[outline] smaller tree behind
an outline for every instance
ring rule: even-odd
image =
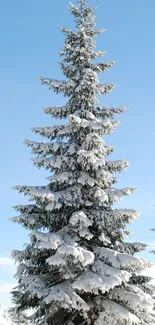
[[[150,230],[154,232],[155,232],[155,228],[154,228],[152,229]],[[155,250],[150,251],[154,254],[155,254]]]
[[[10,308],[8,312],[13,322],[11,325],[29,325],[29,323],[26,315],[25,314],[20,312],[21,313],[16,313],[16,310],[14,308]]]

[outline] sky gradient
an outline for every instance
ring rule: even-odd
[[[36,80],[36,76],[50,77],[56,79],[63,78],[58,63],[59,59],[58,52],[63,44],[63,36],[57,28],[57,25],[63,25],[70,28],[74,26],[68,10],[68,0],[36,0],[30,1],[6,0],[1,3],[0,18],[0,40],[1,44],[0,59],[0,98],[1,102],[0,137],[1,152],[0,167],[0,173],[1,185],[0,189],[1,205],[0,225],[1,229],[0,244],[0,300],[4,300],[4,292],[8,291],[7,287],[12,286],[14,269],[12,263],[8,258],[12,249],[20,249],[27,240],[27,232],[19,226],[13,224],[7,220],[15,214],[11,206],[27,202],[26,198],[10,189],[17,184],[36,185],[44,185],[47,174],[43,169],[39,170],[32,165],[30,150],[23,145],[24,138],[35,140],[40,138],[31,133],[30,127],[51,125],[55,122],[43,113],[42,106],[62,105],[65,101],[62,96],[57,96],[43,86]],[[100,97],[100,104],[111,106],[127,106],[127,112],[118,117],[121,124],[113,134],[105,138],[106,143],[114,146],[116,150],[111,159],[125,159],[130,161],[130,167],[128,171],[118,176],[120,188],[130,186],[137,188],[135,194],[119,203],[118,207],[134,208],[142,212],[140,219],[133,224],[133,240],[146,242],[150,242],[150,248],[155,246],[155,234],[150,232],[150,228],[155,227],[155,178],[154,174],[155,158],[155,112],[154,108],[155,98],[155,65],[154,61],[155,53],[154,31],[155,27],[155,0],[136,0],[126,1],[120,0],[114,1],[94,0],[88,1],[100,8],[96,11],[97,19],[97,27],[107,29],[103,36],[97,38],[97,49],[106,50],[105,61],[116,60],[117,64],[99,78],[103,82],[113,82],[117,85],[112,95]],[[149,253],[149,248],[143,255],[154,261],[154,256]],[[4,303],[6,304],[8,299],[6,295]]]

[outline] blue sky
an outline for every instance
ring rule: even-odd
[[[57,28],[57,25],[64,25],[70,28],[74,25],[67,9],[68,0],[36,0],[30,1],[6,0],[1,3],[0,20],[0,40],[1,44],[0,59],[0,99],[1,103],[0,136],[1,155],[0,164],[0,180],[1,212],[0,225],[1,229],[0,244],[0,281],[4,287],[4,292],[0,291],[0,298],[12,283],[13,265],[8,259],[12,248],[20,249],[27,240],[27,233],[19,226],[13,224],[7,219],[15,215],[10,206],[23,203],[27,200],[10,189],[17,184],[43,185],[47,174],[42,170],[38,170],[32,165],[30,151],[23,144],[24,138],[37,139],[35,135],[30,132],[30,127],[37,126],[50,125],[54,122],[47,116],[43,114],[42,106],[57,105],[64,103],[64,98],[55,95],[36,80],[37,76],[51,77],[56,79],[63,78],[57,63],[59,61],[58,52],[63,44],[63,36]],[[155,149],[155,130],[154,126],[155,116],[154,104],[155,100],[154,82],[155,76],[155,46],[154,37],[155,23],[154,19],[155,7],[155,0],[118,1],[92,0],[90,2],[99,7],[97,11],[97,27],[103,27],[108,30],[103,36],[98,38],[97,45],[99,49],[107,51],[105,60],[117,60],[116,66],[102,75],[101,82],[113,81],[116,85],[116,89],[110,96],[100,98],[101,105],[117,106],[124,105],[128,107],[128,111],[119,118],[121,125],[112,136],[106,138],[107,143],[115,146],[116,150],[112,159],[126,159],[130,161],[131,165],[128,171],[119,176],[119,187],[133,186],[137,188],[136,193],[129,198],[125,198],[118,206],[134,208],[142,212],[140,219],[131,227],[134,232],[133,239],[155,243],[155,235],[148,230],[155,226],[155,187],[154,183]],[[147,252],[143,254],[153,261],[153,256]]]

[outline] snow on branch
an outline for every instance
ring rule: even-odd
[[[91,133],[87,133],[85,137],[83,143],[82,141],[81,149],[89,152],[92,151],[93,151],[95,155],[96,152],[99,156],[99,152],[102,156],[103,154],[103,157],[108,155],[114,151],[114,147],[110,146],[105,146],[105,144],[102,138],[97,134]]]
[[[113,121],[108,120],[110,119],[99,120],[94,118],[94,120],[87,120],[75,115],[70,115],[69,118],[70,125],[73,126],[73,130],[78,128],[89,129],[91,133],[93,131],[97,132],[95,133],[101,135],[105,134],[109,134],[113,132],[113,131],[119,124],[119,122]]]
[[[74,109],[75,108],[69,105],[64,105],[66,106],[62,106],[46,107],[44,108],[44,112],[47,114],[49,114],[56,118],[66,118],[68,115],[73,113]]]
[[[129,223],[130,224],[139,217],[140,213],[137,211],[133,209],[108,209],[106,210],[101,211],[97,210],[90,210],[89,213],[89,218],[91,218],[91,220],[95,220],[99,225],[101,228],[103,224],[104,229],[105,228],[110,227],[110,225],[115,228],[118,223],[120,228],[120,222],[121,224],[125,223]]]
[[[116,160],[114,161],[106,161],[106,165],[109,171],[110,170],[112,172],[121,172],[125,170],[129,167],[129,162],[125,160]]]
[[[47,227],[47,226],[49,223],[49,217],[48,219],[45,213],[34,213],[28,214],[30,213],[26,213],[15,217],[12,217],[10,220],[15,223],[23,224],[26,229],[42,229],[43,227]],[[45,221],[42,221],[43,220]]]
[[[73,288],[76,289],[81,292],[87,292],[92,293],[96,295],[100,292],[103,294],[116,286],[120,285],[122,281],[121,280],[119,277],[106,276],[102,276],[94,273],[90,271],[86,272],[83,272],[83,274],[81,276],[77,277],[73,284]]]
[[[82,107],[78,110],[75,109],[74,106],[70,105],[66,105],[64,106],[60,106],[48,107],[44,108],[44,110],[46,114],[49,114],[56,118],[66,118],[68,115],[73,114],[80,117],[84,117],[87,119],[94,119],[94,117],[98,117],[99,116],[105,118],[113,118],[114,115],[122,113],[126,111],[126,107],[113,108],[113,107],[107,108],[109,107],[88,107],[87,109],[83,109]]]
[[[77,149],[75,144],[73,143],[74,144],[69,143],[61,142],[48,143],[31,141],[26,139],[24,142],[27,146],[32,148],[32,152],[33,154],[44,155],[62,155],[73,155],[76,153]]]
[[[107,299],[104,299],[103,304],[104,311],[100,312],[97,320],[95,323],[95,325],[99,325],[103,324],[110,325],[114,323],[114,319],[116,324],[124,325],[126,323],[129,325],[139,325],[141,324],[141,320],[135,315],[123,306],[118,303],[115,302]]]
[[[92,51],[91,56],[92,59],[96,59],[104,56],[106,53],[105,51]]]
[[[49,86],[49,89],[53,89],[54,91],[58,93],[61,92],[65,93],[65,95],[69,95],[70,96],[74,89],[76,85],[74,81],[73,80],[65,81],[61,81],[53,79],[40,77],[40,78],[37,79],[41,80],[41,83]]]
[[[125,304],[125,305],[128,309],[132,310],[136,313],[137,309],[140,312],[142,312],[150,310],[150,312],[153,308],[154,304],[154,299],[150,297],[151,296],[145,293],[139,288],[137,288],[133,286],[127,286],[127,291],[126,288],[114,288],[114,290],[109,294],[109,298],[115,301],[116,298],[118,302]]]
[[[126,281],[128,282],[132,275],[132,274],[124,270],[121,270],[116,268],[112,266],[110,266],[106,264],[102,261],[99,259],[97,259],[93,265],[92,267],[92,271],[97,274],[103,276],[110,276],[120,278],[122,282]]]
[[[77,184],[77,183],[83,185],[83,186],[85,185],[93,187],[93,186],[98,184],[98,180],[90,176],[89,173],[88,173],[84,171],[79,171],[75,170],[75,171],[72,172],[72,171],[57,173],[57,174],[47,178],[51,181],[51,183],[65,184],[71,186]]]
[[[134,243],[126,242],[116,242],[115,246],[114,246],[116,250],[123,253],[125,252],[129,254],[133,254],[132,255],[136,253],[140,253],[138,252],[143,251],[146,249],[147,245],[148,244],[143,243],[133,242]]]
[[[62,125],[58,126],[56,125],[52,127],[38,127],[32,128],[32,132],[34,132],[36,134],[40,134],[42,136],[47,138],[51,140],[55,139],[56,137],[62,139],[60,138],[67,137],[72,133],[71,127],[68,125]]]
[[[28,195],[32,196],[32,199],[39,198],[43,201],[46,200],[52,200],[54,199],[54,195],[51,190],[50,190],[45,186],[24,186],[18,185],[13,188],[16,190],[20,193],[24,193],[24,195]]]
[[[43,249],[44,248],[55,250],[58,248],[62,241],[61,237],[58,234],[54,233],[44,233],[37,231],[31,233],[31,239],[33,240],[34,236],[35,238]]]
[[[118,163],[116,163],[115,168],[107,168],[108,161],[107,163],[102,155],[98,157],[98,151],[90,150],[78,150],[77,153],[78,158],[77,159],[78,165],[79,163],[82,167],[82,168],[87,170],[87,171],[91,170],[96,171],[100,171],[100,174],[104,174],[104,176],[108,176],[109,177],[111,172],[112,173],[117,171],[123,170],[124,170],[124,164],[121,160],[118,165]],[[102,168],[104,169],[101,169]]]
[[[118,189],[113,188],[109,189],[106,189],[105,191],[109,198],[110,202],[117,202],[121,200],[122,198],[122,196],[131,195],[135,190],[134,188],[130,188]]]
[[[72,265],[74,264],[79,266],[80,265],[84,267],[88,266],[92,264],[94,260],[94,254],[90,251],[81,247],[76,244],[71,244],[73,245],[63,243],[57,250],[55,254],[56,255],[53,255],[46,260],[49,265],[52,266],[59,266],[68,265],[69,262],[72,261]],[[46,245],[45,247],[43,242],[43,247],[47,248]]]
[[[90,225],[91,227],[93,223],[92,222],[82,210],[81,211],[77,211],[73,213],[69,221],[69,224],[73,227],[75,232],[77,232],[80,237],[83,237],[87,239],[88,240],[92,238],[94,236],[90,233],[89,229]]]
[[[100,260],[104,262],[104,263],[108,265],[116,268],[121,270],[125,270],[129,272],[136,272],[141,271],[151,266],[151,263],[145,259],[138,257],[133,256],[126,253],[121,253],[111,249],[107,248],[98,248],[100,247],[96,248],[95,252]]]
[[[104,94],[108,94],[112,92],[114,90],[115,86],[114,84],[98,84],[96,87],[96,93],[98,94],[102,94],[100,95]]]
[[[126,107],[112,108],[114,107],[107,108],[109,107],[94,107],[96,108],[92,108],[94,109],[92,110],[95,115],[104,117],[105,119],[105,117],[112,118],[114,115],[122,113],[126,111]]]
[[[110,119],[105,119],[101,121],[96,119],[90,121],[90,120],[83,119],[78,116],[74,115],[70,115],[69,118],[69,123],[65,125],[49,127],[38,127],[32,128],[32,132],[33,132],[47,138],[51,140],[55,139],[56,137],[58,138],[69,137],[71,134],[76,133],[81,129],[87,129],[87,131],[92,132],[96,131],[95,132],[100,135],[112,133],[115,128],[119,125],[119,122],[113,121],[108,120]]]
[[[29,214],[36,212],[34,213],[38,213],[40,212],[40,208],[35,205],[29,204],[27,205],[21,205],[13,206],[13,209],[21,213],[31,213]]]
[[[71,35],[75,35],[77,34],[72,31],[72,30],[65,28],[67,27],[61,26],[57,26],[60,30],[61,31],[69,35],[69,36]]]
[[[112,62],[107,62],[95,64],[91,64],[91,67],[93,71],[100,72],[104,72],[108,70],[110,68],[115,64],[115,61],[110,61]]]
[[[66,170],[68,169],[73,171],[76,170],[77,166],[77,164],[75,158],[68,156],[59,155],[61,156],[56,155],[58,156],[52,157],[47,158],[43,156],[44,157],[39,157],[32,159],[32,160],[34,164],[35,165],[40,168],[40,167],[44,167],[47,169],[54,170],[58,171],[57,170],[63,169],[61,170]]]
[[[58,304],[63,308],[70,310],[81,310],[81,309],[85,312],[89,310],[90,307],[89,306],[74,290],[69,282],[66,283],[54,285],[50,290],[50,291],[49,295],[44,299],[44,302],[47,304],[51,304],[51,302],[54,302],[56,304]]]

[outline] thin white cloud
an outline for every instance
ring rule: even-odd
[[[10,293],[10,292],[16,285],[16,283],[14,282],[3,282],[5,283],[0,283],[0,293]]]
[[[14,265],[13,259],[10,258],[0,257],[0,265],[3,266],[10,266]]]
[[[147,244],[149,248],[151,248],[149,247],[155,248],[155,242],[148,242]]]
[[[0,303],[3,305],[5,309],[8,309],[12,304],[11,299],[11,295],[10,293],[12,290],[16,285],[16,283],[14,282],[7,282],[3,283],[0,283]]]
[[[0,257],[0,268],[3,269],[4,269],[11,273],[14,273],[15,269],[15,267],[13,259],[10,258]]]
[[[0,264],[3,265],[13,265],[14,264],[12,259],[11,258],[1,257],[0,258]]]
[[[11,297],[10,293],[12,290],[16,285],[15,280],[14,282],[13,275],[14,275],[16,271],[16,267],[14,264],[14,263],[13,259],[6,257],[0,257],[0,297],[0,303],[4,305],[5,308],[9,308],[11,305]],[[3,279],[4,277],[4,281]]]

